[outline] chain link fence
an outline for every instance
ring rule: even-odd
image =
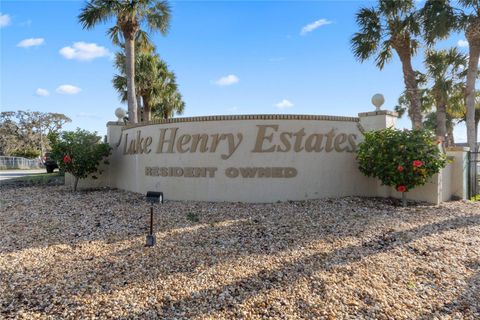
[[[44,166],[43,165],[40,159],[27,159],[22,157],[0,156],[0,170],[15,169],[32,169],[41,168]]]

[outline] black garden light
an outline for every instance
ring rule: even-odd
[[[146,247],[150,247],[154,246],[156,241],[155,237],[153,233],[153,205],[156,203],[162,203],[163,205],[163,192],[148,191],[146,195],[146,201],[151,203],[150,212],[150,226],[149,233],[146,237]]]

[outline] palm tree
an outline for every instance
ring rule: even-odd
[[[433,83],[432,84],[431,92],[435,101],[436,113],[436,133],[439,140],[444,144],[447,133],[447,109],[450,97],[452,96],[456,88],[457,83],[465,77],[465,67],[467,64],[467,59],[465,55],[461,53],[455,48],[437,51],[431,50],[426,51],[425,65],[427,72]]]
[[[446,105],[446,127],[447,133],[446,146],[450,146],[454,145],[454,141],[453,130],[457,122],[464,121],[465,115],[464,90],[465,90],[463,82],[457,82],[449,92]],[[420,72],[416,72],[416,76],[417,82],[420,88],[421,98],[422,112],[425,113],[425,119],[423,123],[424,128],[436,131],[437,125],[437,112],[432,111],[436,106],[436,102],[432,88],[427,88],[428,82],[428,76]],[[397,106],[395,106],[395,110],[401,118],[408,109],[409,103],[406,91],[404,91],[399,97]],[[460,75],[465,78],[465,71]],[[409,113],[408,117],[412,117]]]
[[[415,71],[415,77],[417,84],[420,97],[420,101],[421,109],[422,114],[430,112],[434,104],[434,100],[432,96],[431,92],[426,86],[428,83],[428,79],[427,75],[419,71]],[[398,104],[394,108],[400,118],[406,113],[411,120],[412,118],[409,96],[407,90],[404,90],[398,99]]]
[[[154,118],[168,119],[172,117],[176,114],[180,115],[184,113],[185,104],[183,100],[181,95],[176,88],[174,80],[171,84],[168,84],[166,90],[160,96],[157,102],[154,106]]]
[[[448,37],[452,31],[464,31],[467,40],[469,44],[468,70],[466,80],[465,93],[466,113],[467,135],[468,144],[472,152],[477,150],[477,138],[475,120],[475,112],[476,96],[475,83],[478,76],[478,66],[480,54],[480,4],[478,0],[457,0],[463,9],[453,7],[450,0],[427,0],[422,11],[425,32],[425,36],[427,43],[431,44],[440,39],[444,39]]]
[[[351,40],[352,49],[355,57],[362,62],[375,55],[375,63],[379,69],[383,69],[384,65],[392,59],[392,51],[395,51],[401,60],[405,86],[410,104],[409,109],[413,128],[422,128],[421,98],[411,61],[419,45],[417,38],[420,34],[420,25],[418,22],[418,15],[415,9],[414,0],[379,0],[377,6],[373,8],[361,8],[356,15],[356,21],[360,28],[360,32],[355,33]]]
[[[139,118],[143,121],[151,121],[152,115],[156,117],[161,114],[163,118],[164,111],[159,110],[169,110],[172,112],[167,112],[167,117],[171,116],[175,112],[179,114],[183,113],[184,103],[179,92],[174,73],[168,70],[167,64],[156,54],[152,51],[139,53],[136,57],[136,71],[135,79],[137,86],[137,96],[143,104],[143,108],[139,108]],[[114,76],[112,81],[115,89],[119,92],[120,98],[124,103],[127,99],[126,56],[121,53],[117,53],[115,61],[115,65],[120,72],[120,74]]]
[[[422,10],[421,10],[425,33],[425,38],[428,44],[432,44],[439,39],[444,39],[448,37],[452,31],[464,31],[469,45],[469,56],[465,92],[467,139],[470,150],[474,152],[477,150],[476,103],[476,94],[475,85],[478,74],[478,66],[480,55],[480,4],[478,0],[457,0],[464,10],[453,7],[450,0],[427,0]],[[472,190],[476,181],[476,162],[470,161],[469,175],[470,187]]]
[[[116,25],[109,29],[108,33],[112,39],[113,42],[118,44],[123,38],[126,61],[126,69],[128,105],[128,111],[129,121],[133,123],[137,123],[137,103],[135,89],[135,40],[139,37],[144,37],[149,38],[147,34],[141,31],[141,26],[146,25],[151,32],[160,31],[161,34],[166,34],[169,26],[170,18],[170,9],[167,1],[149,0],[91,0],[86,4],[78,18],[84,29],[89,29],[100,23],[104,23],[112,18],[116,18]]]

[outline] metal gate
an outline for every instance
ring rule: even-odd
[[[469,152],[469,180],[470,178],[469,185],[469,197],[472,198],[480,195],[480,152]]]

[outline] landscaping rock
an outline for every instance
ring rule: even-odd
[[[110,189],[73,193],[65,186],[0,188],[0,318],[41,319],[117,318],[122,319],[429,319],[480,319],[480,203],[457,201],[436,206],[418,205],[403,208],[388,200],[349,197],[345,198],[268,204],[221,203],[168,201],[155,207],[155,232],[157,244],[153,248],[144,247],[148,230],[149,206],[143,195]]]

